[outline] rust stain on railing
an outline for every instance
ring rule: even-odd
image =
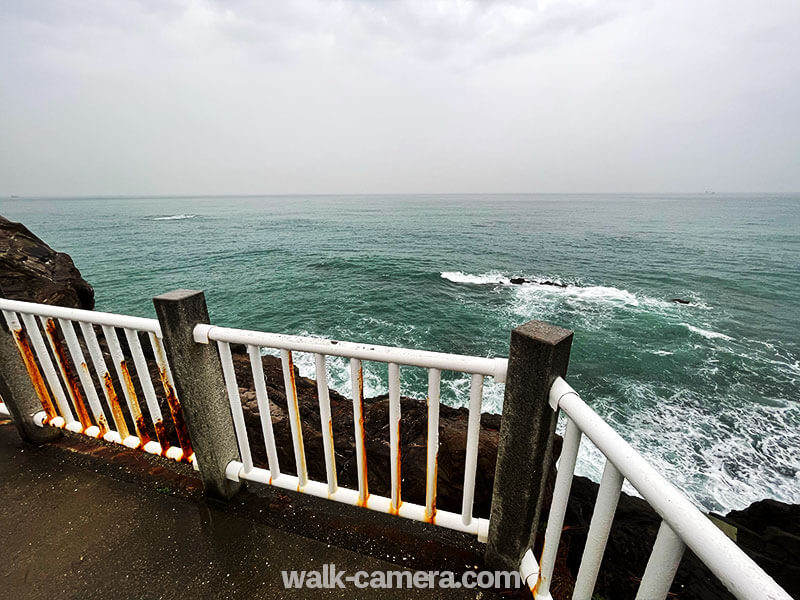
[[[18,349],[22,358],[32,384],[39,398],[43,408],[49,419],[56,417],[57,413],[51,397],[37,365],[25,332],[23,329],[14,330],[14,334]]]
[[[183,456],[184,460],[188,461],[193,452],[189,433],[182,413],[182,409],[176,394],[172,386],[166,377],[165,371],[162,368],[162,382],[165,392],[167,402],[169,407],[179,444],[183,452]]]
[[[183,453],[182,460],[188,462],[193,453],[190,437],[182,412],[181,406],[176,393],[170,379],[169,373],[166,366],[167,362],[163,347],[158,337],[152,336],[151,338],[156,357],[156,361],[159,367],[159,374],[175,429],[176,434],[178,441]]]
[[[51,318],[47,318],[45,328],[66,383],[80,422],[84,430],[92,425],[90,417],[83,398],[74,368],[69,358],[69,356],[57,334],[55,321]]]
[[[159,419],[153,422],[154,432],[155,430],[156,437],[161,447],[161,452],[163,456],[169,447],[169,446],[166,434],[166,429],[162,419]]]
[[[107,370],[103,375],[103,384],[106,390],[108,400],[114,421],[122,440],[126,439],[130,435],[128,430],[123,411],[119,403],[119,399],[114,388],[110,374]]]
[[[436,485],[438,474],[438,453],[434,456],[433,479],[433,489],[430,512],[426,506],[425,517],[425,521],[429,523],[435,523],[437,508],[436,509],[437,501],[437,489]],[[428,474],[426,464],[426,478]]]
[[[399,514],[399,509],[402,504],[401,489],[401,458],[402,452],[400,444],[400,440],[399,429],[400,425],[398,422],[398,440],[397,455],[394,467],[396,469],[397,491],[396,493],[397,501],[396,507],[394,503],[390,503],[389,513],[395,516]]]
[[[288,369],[291,388],[291,401],[293,402],[299,451],[299,457],[301,465],[301,469],[304,474],[307,472],[307,468],[305,458],[302,430],[302,424],[299,411],[299,405],[297,395],[292,351],[288,351]],[[302,477],[301,473],[298,473],[298,477]],[[287,403],[290,401],[287,394]]]
[[[357,394],[359,415],[358,416],[358,433],[360,437],[361,444],[360,448],[361,452],[361,476],[363,483],[363,489],[358,502],[358,506],[366,507],[369,498],[366,444],[364,413],[363,376],[363,366],[359,365],[357,381]]]
[[[105,416],[101,410],[100,414],[96,414],[95,417],[99,430],[98,437],[103,437],[109,430],[109,426]],[[91,382],[93,381],[92,377],[86,362],[81,362],[80,367],[86,376],[88,381]]]
[[[147,428],[146,423],[139,406],[138,399],[132,379],[125,360],[121,360],[119,364],[123,379],[123,384],[127,389],[130,408],[137,433],[142,447],[151,440]]]

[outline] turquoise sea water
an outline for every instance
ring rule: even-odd
[[[392,196],[25,199],[0,200],[0,214],[22,222],[57,250],[68,252],[96,291],[98,309],[153,317],[151,296],[179,287],[205,289],[213,322],[223,325],[489,356],[506,356],[510,328],[530,319],[545,320],[575,330],[569,381],[599,413],[701,505],[717,511],[743,507],[764,496],[800,504],[800,195],[519,195],[478,195],[470,196]],[[451,404],[466,404],[467,379],[451,377],[444,382],[444,400]],[[598,479],[603,459],[588,445],[583,446],[578,471]],[[402,371],[404,392],[424,397],[423,373],[412,368]],[[501,411],[502,388],[488,385],[483,411]],[[349,386],[344,362],[330,361],[333,384],[345,391]],[[512,276],[561,281],[570,287],[508,284]],[[385,392],[385,376],[374,366],[367,377],[368,393]],[[672,297],[690,300],[690,305],[673,304]],[[311,375],[310,360],[300,366]]]

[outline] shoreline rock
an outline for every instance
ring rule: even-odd
[[[11,299],[85,309],[94,309],[94,289],[81,275],[68,254],[54,250],[20,223],[13,222],[0,215],[0,296]]]

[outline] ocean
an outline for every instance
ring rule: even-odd
[[[596,411],[703,508],[720,512],[742,508],[763,497],[800,504],[800,195],[737,194],[661,195],[406,195],[0,199],[0,214],[23,223],[58,251],[68,252],[96,292],[97,309],[153,317],[152,296],[180,287],[205,290],[214,324],[485,356],[507,356],[510,329],[533,318],[575,330],[568,380]],[[468,402],[467,378],[445,374],[442,401],[459,407]],[[598,481],[604,461],[591,444],[583,443],[577,471]],[[424,372],[402,369],[403,393],[425,397]],[[370,364],[365,381],[368,395],[386,392],[385,368]],[[329,361],[332,385],[345,392],[350,388],[344,361]],[[502,411],[502,386],[487,385],[484,412]],[[511,277],[562,283],[568,287],[509,283]],[[314,373],[309,358],[299,361],[304,376]]]

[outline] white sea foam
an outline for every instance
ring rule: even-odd
[[[615,429],[651,462],[657,470],[706,509],[718,512],[744,508],[755,501],[768,497],[791,503],[800,502],[800,471],[797,467],[798,440],[792,433],[800,423],[800,408],[793,403],[749,404],[745,411],[739,398],[726,395],[716,397],[712,403],[705,394],[679,384],[662,384],[615,378],[616,393],[612,396],[593,397],[588,394],[584,399]],[[581,444],[576,472],[597,481],[601,478],[604,458],[592,444]],[[732,418],[738,423],[734,431],[727,424]],[[563,418],[558,430],[564,431]]]
[[[605,304],[628,307],[658,308],[662,309],[676,307],[674,303],[664,300],[634,293],[627,290],[610,286],[590,285],[582,285],[578,283],[567,283],[565,287],[561,287],[565,282],[556,278],[529,277],[529,283],[521,284],[512,286],[517,292],[519,298],[525,301],[534,301],[538,298],[561,298],[568,301],[572,300],[581,304]],[[455,283],[479,285],[511,285],[511,278],[499,272],[490,272],[477,275],[458,271],[441,272],[442,278]],[[550,281],[561,285],[549,285]]]
[[[679,323],[688,329],[692,332],[702,336],[707,339],[721,339],[730,341],[734,339],[725,334],[709,330],[704,329],[691,325],[687,323]]]
[[[179,214],[175,215],[156,217],[151,220],[158,221],[163,221],[180,220],[191,219],[197,216],[193,214]]]
[[[570,286],[566,288],[555,288],[566,296],[589,301],[606,302],[622,305],[639,306],[640,302],[636,295],[626,290],[613,287],[601,286],[590,286],[586,287],[574,286]]]
[[[463,283],[479,285],[496,285],[501,284],[505,285],[510,284],[510,278],[498,273],[490,273],[479,275],[475,275],[464,273],[460,271],[442,272],[440,277],[455,283]]]

